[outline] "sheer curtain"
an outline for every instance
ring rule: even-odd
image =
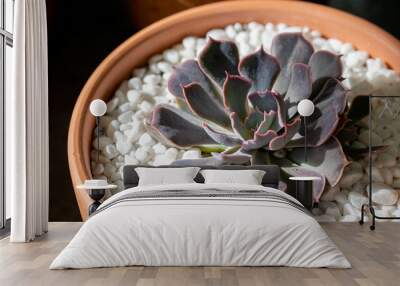
[[[28,242],[47,231],[48,225],[48,98],[47,41],[47,32],[45,0],[16,0],[15,4],[14,37],[14,55],[13,92],[6,102],[6,187],[11,188],[11,233],[10,242]]]

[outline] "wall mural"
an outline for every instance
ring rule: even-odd
[[[319,202],[319,208],[312,210],[319,221],[355,221],[359,219],[361,205],[366,202],[368,134],[368,99],[367,94],[382,95],[400,95],[400,77],[392,70],[388,69],[380,59],[369,58],[368,53],[356,50],[350,43],[343,43],[336,39],[323,38],[318,31],[313,31],[306,27],[290,27],[284,24],[253,24],[235,24],[209,31],[206,38],[186,37],[182,42],[149,59],[147,66],[135,69],[132,78],[123,82],[107,105],[107,114],[102,118],[99,145],[93,137],[92,172],[95,178],[104,178],[122,188],[121,171],[124,164],[144,164],[157,165],[187,163],[202,164],[276,164],[281,166],[283,175],[313,174],[322,178],[314,190],[314,199]],[[400,188],[400,167],[398,154],[400,125],[388,126],[394,122],[387,118],[391,113],[384,110],[390,106],[379,99],[374,105],[374,112],[383,114],[382,128],[375,129],[373,144],[375,166],[372,173],[375,184],[373,201],[379,205],[378,210],[386,215],[399,215],[398,188]],[[303,99],[309,99],[315,104],[315,110],[308,120],[307,131],[297,111],[297,103]],[[392,106],[394,115],[400,111],[400,105]],[[308,148],[308,155],[305,159],[303,149],[306,143]],[[97,159],[97,148],[102,152]],[[304,138],[305,130],[308,135],[306,142]]]

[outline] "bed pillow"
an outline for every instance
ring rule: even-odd
[[[134,169],[138,175],[139,179],[138,185],[141,186],[155,185],[176,184],[195,183],[194,179],[198,173],[200,169],[199,167],[193,167],[171,168],[154,168],[138,167]]]
[[[205,184],[216,183],[226,183],[254,185],[262,185],[262,180],[266,172],[261,170],[221,170],[207,169],[200,172],[204,178]]]

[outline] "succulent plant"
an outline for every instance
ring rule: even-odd
[[[272,40],[271,54],[266,53],[262,48],[240,60],[237,46],[233,42],[210,39],[196,60],[188,60],[175,67],[168,83],[168,89],[176,98],[181,108],[177,108],[167,105],[160,105],[154,110],[151,125],[158,135],[171,144],[184,148],[198,146],[208,151],[217,146],[223,152],[210,152],[211,156],[199,160],[198,164],[242,164],[246,163],[259,164],[277,163],[289,174],[318,174],[322,179],[318,184],[315,195],[317,201],[325,185],[325,177],[331,186],[337,184],[348,162],[335,133],[346,107],[346,91],[341,83],[342,66],[339,56],[327,51],[315,51],[310,43],[299,33],[281,33]],[[314,102],[315,111],[307,120],[307,133],[308,161],[304,157],[304,125],[297,111],[297,103],[304,98]]]

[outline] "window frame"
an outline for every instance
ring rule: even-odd
[[[6,15],[6,1],[12,1],[13,8],[12,10],[14,14],[15,0],[0,0],[0,11],[1,15],[0,24],[0,236],[3,235],[7,232],[9,232],[10,226],[10,219],[6,219],[6,200],[5,177],[5,152],[4,148],[5,144],[5,106],[6,80],[6,52],[7,46],[13,48],[13,34],[6,30],[6,24],[7,16],[10,17],[10,15]]]

